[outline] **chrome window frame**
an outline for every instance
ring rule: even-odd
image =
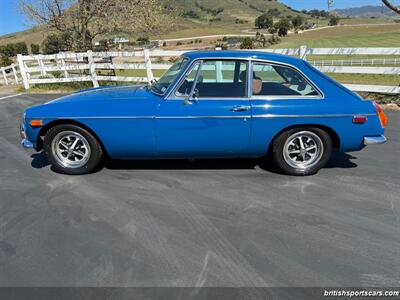
[[[264,64],[272,66],[276,65],[277,66],[281,66],[289,68],[298,73],[307,81],[307,83],[311,85],[318,94],[319,95],[253,95],[252,87],[250,93],[250,98],[253,99],[277,100],[304,99],[324,99],[325,97],[321,89],[306,75],[300,70],[296,67],[292,65],[276,62],[269,62],[262,60],[252,60],[251,62],[250,73],[252,77],[253,72],[253,68],[254,64]],[[252,84],[252,80],[250,79],[250,80]]]
[[[325,95],[321,88],[313,81],[302,71],[297,67],[293,65],[288,63],[278,62],[266,59],[255,58],[249,57],[204,57],[198,58],[192,60],[190,64],[188,64],[186,71],[182,73],[182,74],[170,88],[170,90],[165,95],[165,100],[178,100],[182,101],[184,98],[184,96],[180,96],[174,95],[179,88],[183,82],[183,80],[191,69],[194,64],[200,61],[209,60],[229,60],[246,61],[248,62],[247,77],[247,88],[248,86],[247,95],[244,97],[235,98],[229,97],[203,98],[203,99],[216,100],[255,100],[299,100],[303,99],[316,100],[325,100]],[[304,77],[316,90],[320,94],[317,96],[314,95],[310,96],[300,96],[302,95],[294,96],[283,96],[252,96],[252,77],[253,63],[264,63],[268,64],[281,66],[288,67],[296,71]]]
[[[195,84],[192,89],[194,91],[196,87],[198,78],[199,72],[201,72],[201,68],[205,61],[232,61],[236,62],[238,61],[246,63],[246,73],[247,71],[246,78],[247,82],[246,83],[246,88],[247,88],[245,96],[231,97],[199,97],[195,99],[201,101],[201,99],[212,100],[246,100],[250,99],[249,95],[249,90],[250,82],[249,84],[250,73],[249,71],[251,67],[249,59],[237,58],[232,58],[226,57],[228,58],[203,58],[195,59],[186,72],[185,72],[183,77],[179,79],[179,84],[176,85],[177,87],[173,89],[173,94],[176,98],[169,99],[169,95],[166,99],[171,100],[184,99],[185,95],[181,95],[178,91],[182,85],[186,77],[193,69],[198,62],[200,65],[198,72],[195,79]]]

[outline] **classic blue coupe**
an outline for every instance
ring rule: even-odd
[[[130,159],[256,158],[271,159],[282,172],[291,175],[307,175],[314,174],[327,163],[334,148],[340,151],[357,151],[370,144],[380,144],[386,141],[384,134],[387,118],[380,108],[373,102],[364,100],[359,96],[320,72],[305,61],[292,57],[262,52],[238,51],[208,51],[186,53],[157,81],[145,86],[109,87],[85,90],[26,110],[20,125],[23,146],[45,152],[55,171],[67,174],[81,174],[93,172],[99,167],[103,157],[122,160]]]

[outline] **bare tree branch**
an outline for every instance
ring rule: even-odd
[[[400,14],[400,7],[396,7],[396,6],[389,2],[389,0],[382,0],[382,1],[388,8],[397,13]]]
[[[158,0],[50,0],[19,0],[20,11],[32,21],[33,23],[46,26],[57,31],[69,33],[72,37],[75,50],[86,50],[91,48],[93,44],[93,39],[97,36],[118,31],[125,32],[133,32],[143,34],[152,33],[161,28],[163,24],[167,24],[166,15]]]

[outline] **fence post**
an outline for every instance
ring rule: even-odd
[[[69,75],[67,70],[66,69],[66,64],[65,59],[61,59],[62,68],[64,69],[64,76],[65,78],[69,78]]]
[[[13,71],[14,77],[17,85],[19,82],[19,81],[16,70],[14,62],[11,66]]]
[[[144,54],[146,70],[148,83],[151,83],[154,79],[152,69],[152,67],[150,55],[150,51],[148,49],[144,49]]]
[[[44,71],[44,67],[43,58],[40,56],[37,60],[40,70],[41,76],[46,76],[47,74],[45,70]]]
[[[302,45],[301,47],[300,45],[299,52],[300,59],[306,60],[307,58],[307,47],[306,45]]]
[[[88,61],[90,69],[90,74],[92,79],[93,85],[95,88],[99,87],[99,84],[97,79],[96,68],[93,56],[93,52],[92,50],[88,50],[87,53],[88,57]]]
[[[8,85],[8,80],[6,75],[5,68],[3,67],[1,67],[1,69],[5,82],[6,85]]]
[[[26,90],[30,89],[29,88],[29,84],[26,67],[24,62],[23,57],[20,53],[19,55],[18,53],[17,58],[20,70],[20,73],[23,81],[23,85]]]

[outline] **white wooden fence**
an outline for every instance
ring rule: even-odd
[[[26,56],[18,55],[18,65],[13,65],[2,69],[4,84],[17,84],[21,82],[26,90],[33,84],[46,84],[91,81],[94,87],[99,87],[99,81],[134,82],[150,82],[153,78],[153,70],[167,70],[171,64],[167,62],[154,63],[150,60],[179,56],[186,51],[175,51],[153,50],[144,49],[130,52],[94,52],[90,51],[83,53],[62,53],[51,55],[34,55]],[[309,48],[302,46],[297,49],[258,49],[254,51],[270,52],[296,56],[306,60],[308,55],[378,55],[387,56],[400,55],[400,48]],[[330,65],[313,64],[323,72],[336,73],[400,75],[400,66],[388,66]],[[400,86],[365,85],[355,84],[344,84],[354,91],[363,91],[396,94],[400,94]],[[142,70],[142,76],[122,76],[117,74],[121,70]],[[129,63],[123,62],[129,59]],[[108,75],[107,72],[115,72]]]

